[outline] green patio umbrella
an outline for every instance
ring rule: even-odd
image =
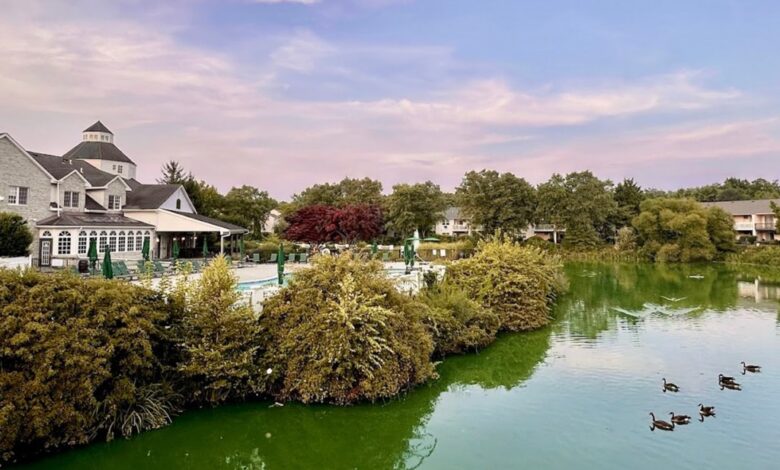
[[[277,255],[277,262],[278,284],[282,286],[284,279],[285,252],[282,244],[280,244]]]
[[[143,241],[142,250],[142,254],[143,258],[145,261],[149,261],[150,249],[150,239],[146,236]]]
[[[378,251],[378,246],[375,240],[374,240],[371,246],[371,252],[372,254],[376,254]]]
[[[178,241],[175,237],[173,241],[172,252],[172,256],[174,260],[178,259],[180,253],[180,249]]]
[[[202,252],[204,259],[208,257],[208,250],[207,239],[204,235],[203,242],[203,247]]]
[[[104,258],[102,264],[102,271],[104,278],[109,279],[113,279],[113,269],[111,259],[110,248],[106,245],[105,250]]]
[[[97,259],[98,261],[97,242],[95,238],[91,238],[89,243],[88,256],[90,267],[91,273],[94,274],[96,267]]]

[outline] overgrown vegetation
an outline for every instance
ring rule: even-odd
[[[732,264],[750,264],[776,267],[780,267],[780,247],[776,246],[753,246],[741,248],[738,252],[729,254],[726,258],[726,262]]]
[[[562,274],[560,259],[556,256],[535,247],[523,246],[506,236],[498,234],[488,240],[480,242],[473,257],[452,264],[448,269],[449,280],[473,299],[477,300],[481,305],[497,314],[501,322],[501,329],[511,331],[526,331],[544,326],[550,322],[550,305],[565,287],[565,279]]]
[[[714,207],[706,208],[693,200],[685,199],[648,199],[641,204],[641,213],[632,221],[636,230],[640,254],[650,260],[664,262],[681,262],[710,261],[736,249],[732,217],[720,208]]]
[[[362,261],[345,252],[338,257],[316,257],[311,268],[299,271],[291,284],[266,302],[261,319],[265,355],[262,359],[272,371],[268,392],[277,399],[344,404],[362,400],[373,400],[391,397],[401,392],[436,375],[430,360],[434,343],[421,322],[422,304],[399,292],[383,274],[381,263]]]

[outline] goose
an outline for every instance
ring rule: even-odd
[[[651,430],[653,430],[656,428],[666,431],[673,431],[676,424],[661,420],[657,420],[653,412],[649,413],[652,419],[652,423]]]
[[[731,376],[724,376],[723,374],[719,374],[718,379],[719,379],[719,383],[736,383],[735,378]]]
[[[720,385],[721,390],[724,390],[724,388],[729,388],[727,389],[741,391],[741,386],[739,383],[733,382],[721,382]]]
[[[673,424],[684,425],[686,425],[690,423],[691,417],[687,415],[675,415],[674,412],[670,412],[671,417],[670,419]]]
[[[668,391],[673,392],[677,392],[679,391],[679,387],[675,384],[670,382],[667,382],[665,378],[663,378],[663,390],[664,392]]]
[[[742,361],[741,363],[743,367],[743,376],[745,373],[745,371],[756,373],[757,373],[761,371],[761,367],[757,365],[749,365]]]
[[[713,406],[705,406],[701,403],[697,406],[699,406],[699,412],[702,417],[705,416],[715,416],[715,407]]]

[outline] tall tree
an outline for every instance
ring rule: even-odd
[[[242,226],[250,230],[253,238],[261,238],[264,224],[270,212],[278,203],[270,197],[266,191],[261,191],[253,186],[244,185],[240,187],[234,187],[228,192],[224,198],[224,205],[222,211],[222,216],[225,220]]]
[[[0,212],[0,256],[25,256],[29,254],[28,249],[33,240],[33,236],[27,225],[23,217],[17,214],[8,212]]]
[[[420,230],[421,234],[426,235],[442,217],[442,213],[447,207],[445,198],[439,186],[427,180],[427,182],[418,184],[398,184],[393,187],[393,192],[387,200],[387,225],[398,235],[403,237],[408,236],[416,229]]]
[[[191,174],[186,172],[181,164],[173,159],[164,164],[161,170],[162,176],[156,180],[161,184],[182,184],[189,179],[190,180],[193,178]]]
[[[595,240],[614,237],[614,228],[609,222],[617,208],[612,192],[612,183],[608,180],[600,180],[589,171],[568,173],[565,178],[555,173],[549,181],[539,186],[538,191],[539,204],[537,212],[539,219],[560,226],[564,226],[567,231],[566,238],[570,238],[569,230],[574,230],[575,237],[566,243],[575,246],[591,246]]]
[[[615,213],[613,223],[617,228],[629,226],[634,217],[639,214],[641,202],[645,199],[645,194],[640,186],[635,183],[632,178],[625,179],[615,187],[614,194],[615,203],[617,204],[617,209]]]
[[[498,228],[508,233],[519,233],[526,229],[533,220],[537,200],[534,188],[524,179],[507,172],[502,174],[492,170],[483,170],[479,172],[472,171],[465,174],[463,180],[456,190],[456,199],[459,206],[466,216],[470,217],[472,226],[481,226],[484,233],[494,233]]]
[[[380,204],[382,200],[382,182],[368,178],[359,179],[345,178],[337,183],[316,184],[293,196],[290,204],[287,209],[292,212],[303,207],[314,205],[321,205],[335,207],[339,207],[347,205],[365,204],[376,205]]]

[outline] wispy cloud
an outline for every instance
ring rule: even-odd
[[[740,90],[708,86],[700,72],[685,70],[633,80],[615,80],[571,86],[524,87],[474,67],[480,76],[455,79],[453,70],[471,69],[445,47],[341,43],[327,40],[309,30],[296,30],[278,42],[262,59],[250,64],[229,54],[181,43],[176,32],[160,26],[169,15],[135,18],[117,14],[98,22],[71,16],[64,18],[36,9],[0,19],[0,39],[5,53],[0,65],[0,126],[34,151],[64,152],[78,141],[80,129],[100,118],[117,133],[117,142],[140,166],[142,180],[154,180],[163,160],[178,159],[195,174],[223,188],[248,183],[271,190],[277,197],[285,197],[312,183],[349,176],[379,177],[386,183],[431,179],[452,188],[466,170],[490,167],[514,171],[539,182],[551,173],[589,167],[612,176],[618,171],[631,176],[639,166],[654,162],[760,155],[780,150],[777,120],[702,120],[701,112],[714,112],[744,99]],[[618,127],[604,134],[610,123],[644,119],[656,115],[676,117],[665,125],[640,123],[629,131]],[[600,125],[596,133],[559,138],[560,133]],[[363,97],[348,87],[357,82],[372,90]],[[403,76],[422,78],[427,86],[408,86]],[[307,87],[319,89],[317,96],[306,96]],[[404,88],[388,88],[385,82],[402,83]],[[328,84],[342,87],[329,95]],[[689,114],[698,121],[679,120]]]

